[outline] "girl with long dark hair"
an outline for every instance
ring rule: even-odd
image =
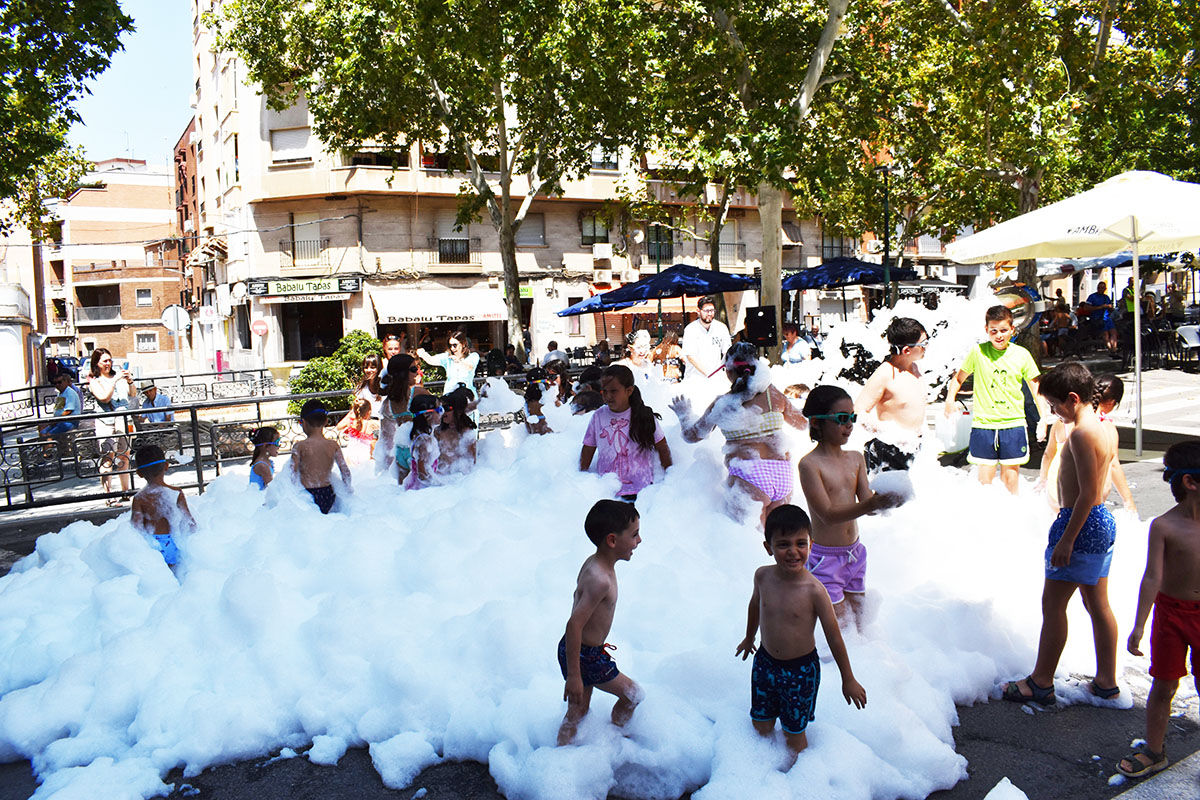
[[[436,478],[439,463],[440,449],[434,433],[441,423],[443,408],[436,397],[426,394],[413,398],[411,406],[411,451],[410,468],[402,485],[406,489],[420,489],[432,485]]]
[[[420,369],[412,355],[403,353],[390,359],[387,366],[387,381],[382,387],[385,397],[380,407],[380,428],[379,439],[374,451],[374,456],[378,470],[387,469],[394,460],[399,469],[398,479],[402,484],[408,473],[411,449],[407,425],[412,419],[410,405],[415,397],[428,394],[427,390],[418,384]]]
[[[585,472],[590,468],[593,457],[597,456],[597,471],[602,474],[615,473],[622,483],[617,493],[622,499],[633,502],[637,496],[654,478],[653,453],[657,454],[663,469],[669,468],[672,462],[670,450],[659,422],[660,416],[644,403],[639,389],[635,384],[633,372],[627,366],[615,364],[606,369],[601,380],[601,392],[605,405],[593,412],[584,437],[580,458],[580,469]]]
[[[111,472],[117,471],[121,491],[128,492],[131,488],[131,480],[128,471],[130,462],[129,419],[126,415],[100,418],[94,422],[101,456],[98,466],[104,493],[111,493]],[[102,347],[92,351],[90,362],[90,379],[88,388],[101,410],[110,412],[126,409],[137,395],[129,373],[126,369],[114,370],[112,353],[107,349]],[[121,500],[117,498],[106,498],[106,505],[117,505]]]
[[[466,389],[460,388],[442,396],[441,401],[444,410],[440,426],[435,430],[440,452],[438,471],[444,474],[469,472],[476,462],[477,434],[477,426],[468,413],[470,398]]]

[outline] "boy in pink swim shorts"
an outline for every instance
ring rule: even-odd
[[[841,627],[852,624],[861,631],[865,589],[866,549],[858,537],[857,518],[899,505],[902,501],[898,495],[873,492],[869,485],[867,468],[862,452],[842,449],[852,433],[856,417],[852,400],[842,387],[823,385],[812,389],[802,411],[809,421],[810,436],[817,444],[799,463],[800,482],[809,508],[812,524],[808,570],[826,587]]]

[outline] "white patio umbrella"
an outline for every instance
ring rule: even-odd
[[[1136,406],[1135,443],[1138,456],[1142,453],[1142,406],[1139,255],[1163,253],[1200,248],[1200,185],[1176,180],[1156,172],[1132,171],[1115,176],[1082,193],[999,224],[946,246],[947,257],[963,264],[1035,258],[1106,256],[1128,249],[1132,251],[1135,281],[1134,326],[1135,402]]]

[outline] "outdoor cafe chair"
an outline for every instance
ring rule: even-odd
[[[1196,325],[1185,325],[1175,329],[1178,345],[1182,353],[1182,359],[1184,362],[1188,361],[1194,352],[1200,358],[1200,326]]]

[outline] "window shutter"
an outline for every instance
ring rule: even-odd
[[[307,127],[301,128],[279,129],[270,131],[272,153],[272,160],[276,162],[301,161],[311,159],[310,148],[311,128]]]
[[[545,245],[544,215],[540,213],[528,213],[516,235],[516,245]]]

